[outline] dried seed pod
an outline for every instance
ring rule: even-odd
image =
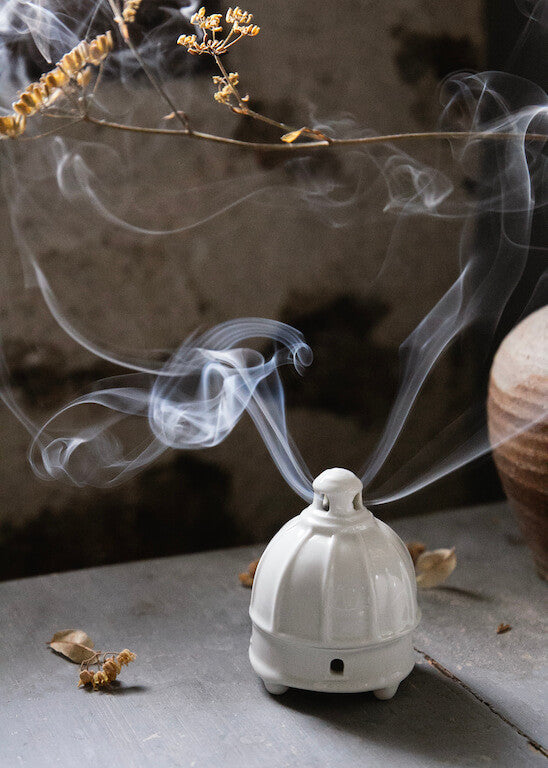
[[[110,29],[107,33],[98,36],[88,43],[87,41],[82,41],[70,51],[62,57],[57,67],[69,77],[73,77],[88,64],[92,64],[96,65],[100,64],[113,49],[114,43]]]
[[[142,0],[124,0],[124,5],[122,14],[123,20],[127,23],[132,23],[134,22]]]
[[[417,585],[422,588],[430,588],[435,587],[443,583],[455,569],[457,560],[454,548],[450,549],[443,548],[424,552],[419,556],[416,563]]]
[[[80,672],[78,685],[79,687],[83,685],[93,684],[94,678],[94,672],[88,669],[85,669]]]
[[[177,41],[177,44],[187,47],[189,49],[196,44],[197,37],[194,33],[194,35],[180,35]]]
[[[88,85],[92,77],[92,73],[91,68],[87,67],[84,69],[75,76],[75,79],[78,86],[83,89]]]
[[[15,138],[23,133],[26,127],[26,118],[32,116],[45,107],[49,106],[58,98],[63,95],[63,89],[71,80],[80,88],[85,88],[89,83],[92,73],[88,65],[99,65],[113,48],[114,44],[111,32],[100,35],[90,42],[82,41],[64,56],[51,71],[42,75],[38,82],[31,82],[12,105],[14,114],[0,117],[0,136],[11,138]]]
[[[117,675],[121,669],[121,665],[112,659],[107,659],[102,666],[103,672],[107,675],[108,681],[111,682],[115,680]]]
[[[93,675],[93,686],[95,690],[99,687],[103,687],[108,684],[109,680],[105,672],[101,670],[97,672]]]
[[[122,665],[127,665],[131,662],[135,660],[136,655],[128,649],[124,649],[124,650],[120,652],[117,656],[117,662]]]
[[[233,24],[236,23],[245,24],[250,22],[254,15],[243,10],[237,5],[234,9],[230,7],[226,14],[226,21]]]
[[[55,67],[52,71],[42,76],[39,81],[42,88],[47,97],[49,97],[57,90],[62,88],[69,80],[68,74],[58,67]]]
[[[22,116],[30,116],[33,112],[32,108],[25,104],[23,101],[19,100],[19,101],[12,103],[12,107],[15,113]]]
[[[224,39],[216,38],[216,33],[222,33],[223,29],[221,25],[222,15],[218,13],[207,15],[203,6],[191,18],[191,22],[202,30],[203,36],[199,42],[195,35],[182,35],[178,38],[177,43],[187,48],[188,53],[195,55],[207,53],[216,57],[226,52],[229,48],[243,37],[248,36],[256,36],[260,31],[259,27],[250,23],[254,15],[237,7],[228,9],[225,17],[227,22],[232,24],[232,28]],[[222,94],[214,97],[223,103],[228,103]],[[211,37],[207,36],[211,32]]]
[[[93,42],[94,44],[94,50],[97,50],[99,57],[99,61],[94,61],[90,59],[90,63],[99,63],[106,58],[107,55],[113,50],[114,42],[111,31],[109,29],[105,34],[99,35],[90,45],[90,49]]]

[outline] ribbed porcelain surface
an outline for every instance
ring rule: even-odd
[[[392,529],[374,517],[361,503],[361,482],[348,470],[334,469],[322,473],[314,483],[315,496],[313,504],[287,523],[273,539],[262,556],[255,575],[250,611],[253,623],[267,633],[317,646],[333,648],[351,648],[372,645],[393,639],[409,632],[417,625],[419,618],[416,597],[416,585],[413,565],[406,547]]]

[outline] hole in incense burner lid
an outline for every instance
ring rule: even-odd
[[[363,488],[362,482],[353,472],[340,468],[333,468],[322,473],[313,481],[313,488],[315,496],[324,511],[329,511],[331,517],[337,518],[352,517],[357,511],[361,513],[364,509],[361,499]]]
[[[336,658],[331,660],[330,666],[330,670],[332,674],[343,674],[344,670],[344,664],[343,660],[339,658]]]

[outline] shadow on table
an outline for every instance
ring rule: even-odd
[[[98,691],[93,690],[90,686],[86,686],[82,689],[87,694],[125,696],[134,694],[145,693],[149,688],[148,686],[140,685],[125,685],[120,681],[116,680],[111,682],[108,687],[99,689]]]
[[[440,585],[438,588],[438,594],[455,595],[481,602],[493,602],[493,597],[480,592],[450,585]]]
[[[443,677],[433,669],[417,664],[409,678],[402,683],[395,697],[391,700],[383,702],[376,700],[372,693],[344,694],[325,694],[292,689],[275,700],[279,705],[321,721],[335,732],[341,731],[363,740],[364,744],[374,742],[388,746],[392,749],[445,761],[450,765],[475,765],[487,759],[496,760],[496,766],[508,765],[508,747],[513,734],[494,714],[457,684]],[[325,728],[320,728],[321,733],[325,737]]]

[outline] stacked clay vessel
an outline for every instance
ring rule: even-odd
[[[524,537],[531,548],[539,574],[548,579],[548,305],[527,317],[510,332],[497,351],[491,370],[488,400],[488,428],[495,461],[504,489],[517,515]]]

